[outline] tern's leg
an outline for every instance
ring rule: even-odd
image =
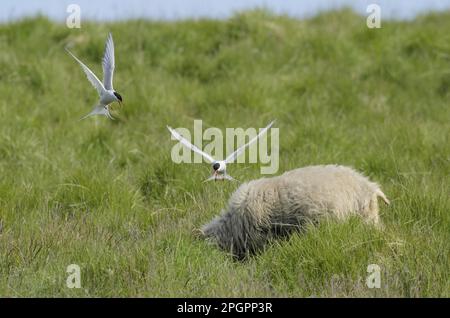
[[[105,115],[112,120],[114,120],[114,119],[111,114],[109,108],[108,104],[106,107],[105,105]]]

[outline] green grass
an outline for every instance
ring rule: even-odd
[[[0,26],[0,296],[293,296],[339,296],[450,297],[449,269],[450,215],[449,177],[450,169],[450,13],[426,15],[409,22],[383,22],[381,29],[367,29],[364,18],[345,10],[321,15],[307,20],[297,20],[260,11],[239,14],[226,21],[149,22],[140,20],[107,24],[83,23],[81,29],[70,29],[40,17]],[[194,119],[202,119],[206,127],[263,127],[275,117],[280,131],[280,172],[312,164],[337,163],[355,167],[379,183],[393,204],[381,208],[382,230],[373,229],[354,219],[341,224],[325,222],[305,233],[270,245],[265,252],[245,262],[236,262],[219,250],[193,237],[192,230],[211,220],[222,209],[237,183],[201,183],[210,171],[206,164],[173,164],[169,157],[173,143],[165,126],[192,128]],[[78,121],[96,103],[96,93],[74,60],[63,50],[66,45],[98,75],[107,32],[114,33],[117,65],[114,84],[126,103],[117,122],[99,118]],[[229,167],[229,173],[243,181],[260,177],[258,165],[238,164]],[[382,289],[368,289],[365,285],[367,265],[374,263],[382,268]],[[66,288],[66,267],[73,262],[81,267],[82,289]]]

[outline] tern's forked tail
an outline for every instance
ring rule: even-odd
[[[224,175],[213,175],[208,178],[202,182],[214,181],[219,180],[224,180],[237,181],[237,180],[230,176],[226,174]]]
[[[98,105],[94,107],[94,108],[90,113],[80,119],[80,121],[89,117],[97,115],[103,115],[111,119],[111,120],[115,120],[114,119],[110,113],[108,108],[102,105]]]

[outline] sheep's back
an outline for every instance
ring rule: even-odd
[[[335,165],[328,165],[324,166],[312,166],[296,169],[285,173],[281,176],[256,180],[248,184],[248,194],[251,199],[247,201],[261,207],[261,200],[266,207],[265,211],[279,218],[302,217],[312,219],[327,214],[341,218],[351,213],[359,213],[370,201],[378,186],[356,171],[347,167]]]

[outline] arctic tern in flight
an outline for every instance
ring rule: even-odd
[[[234,162],[243,151],[260,137],[268,131],[275,121],[272,121],[269,125],[260,131],[258,135],[254,137],[246,144],[237,149],[236,151],[231,154],[224,160],[215,160],[213,157],[199,149],[199,148],[192,144],[171,127],[167,126],[168,130],[171,132],[172,136],[188,148],[204,157],[206,160],[212,164],[213,175],[204,181],[219,180],[236,180],[227,174],[226,169],[226,165]]]
[[[73,54],[66,48],[66,50],[81,66],[91,84],[96,88],[100,98],[98,103],[90,113],[82,118],[80,119],[84,119],[90,116],[97,115],[104,115],[111,119],[113,119],[110,112],[109,105],[114,102],[122,103],[122,96],[113,89],[113,75],[115,66],[114,47],[113,39],[111,33],[109,33],[106,43],[104,56],[102,60],[103,74],[103,83],[98,79],[94,73]]]

